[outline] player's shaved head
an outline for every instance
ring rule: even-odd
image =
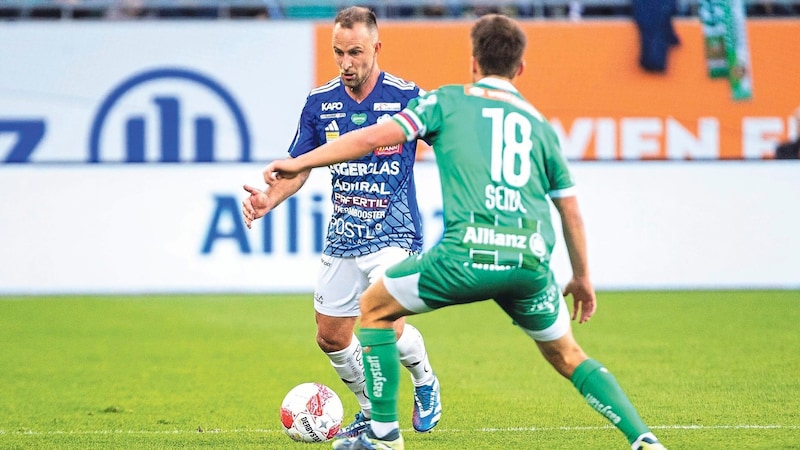
[[[378,35],[376,16],[369,8],[353,6],[341,10],[336,16],[333,28],[332,43],[334,58],[339,69],[341,80],[349,89],[349,93],[358,101],[363,100],[374,88],[380,75],[380,71],[377,61],[381,46]]]
[[[378,29],[376,16],[374,12],[368,8],[357,6],[352,6],[339,11],[334,20],[334,25],[338,25],[343,28],[351,29],[357,24],[361,23],[365,24],[370,33],[377,38]]]
[[[487,14],[478,19],[473,26],[470,34],[472,42],[472,54],[484,75],[495,75],[513,79],[522,62],[523,56],[527,42],[526,36],[518,24],[506,16],[495,14]]]

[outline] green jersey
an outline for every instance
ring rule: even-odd
[[[403,128],[408,140],[424,137],[432,144],[441,179],[445,231],[442,243],[463,247],[474,265],[533,268],[548,262],[555,242],[548,197],[571,196],[574,184],[554,130],[541,114],[508,82],[492,78],[486,78],[474,84],[444,86],[409,102],[407,108],[393,117]]]

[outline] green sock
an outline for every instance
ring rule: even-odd
[[[370,328],[361,328],[359,338],[363,351],[367,391],[372,407],[372,419],[378,422],[393,422],[398,420],[397,402],[400,379],[400,367],[399,356],[396,344],[395,331],[391,328],[386,329]]]
[[[621,388],[613,375],[597,361],[592,359],[587,359],[576,368],[571,378],[572,383],[584,397],[591,407],[605,417],[623,433],[631,444],[642,434],[650,432],[649,428],[643,422],[635,408]]]

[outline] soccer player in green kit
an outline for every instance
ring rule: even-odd
[[[523,71],[526,36],[517,23],[503,15],[485,15],[471,27],[473,84],[444,86],[409,102],[405,109],[384,122],[343,135],[339,139],[295,159],[274,161],[263,171],[267,184],[281,177],[290,178],[305,170],[357,158],[381,146],[392,145],[424,137],[432,143],[441,179],[445,230],[442,240],[430,250],[409,258],[387,270],[383,279],[370,286],[361,297],[361,336],[369,397],[372,404],[372,423],[360,437],[334,441],[333,449],[404,449],[403,439],[399,429],[397,406],[400,368],[392,323],[396,319],[449,306],[493,299],[536,344],[547,361],[563,376],[570,380],[591,407],[605,417],[622,432],[634,450],[664,450],[610,372],[601,363],[588,357],[573,337],[568,309],[548,263],[555,241],[548,197],[559,212],[573,273],[563,292],[573,296],[572,320],[587,321],[595,313],[596,297],[590,280],[583,223],[574,190],[574,184],[553,129],[539,112],[521,96],[512,83]]]

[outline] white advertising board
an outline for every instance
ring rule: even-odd
[[[136,21],[132,22],[8,22],[0,27],[0,162],[91,162],[264,161],[284,154],[293,137],[300,110],[313,83],[313,31],[311,23],[240,21]]]
[[[325,169],[317,169],[301,191],[247,231],[241,218],[242,183],[264,186],[260,178],[261,164],[63,165],[0,165],[0,294],[81,293],[256,292],[312,292],[329,211],[329,175]],[[592,276],[597,289],[719,288],[800,288],[800,212],[796,206],[798,165],[791,162],[660,163],[578,163],[573,165],[587,229]],[[427,245],[432,245],[441,234],[441,205],[436,168],[430,163],[418,163],[416,175]],[[552,263],[561,284],[570,276],[563,241],[559,241]]]

